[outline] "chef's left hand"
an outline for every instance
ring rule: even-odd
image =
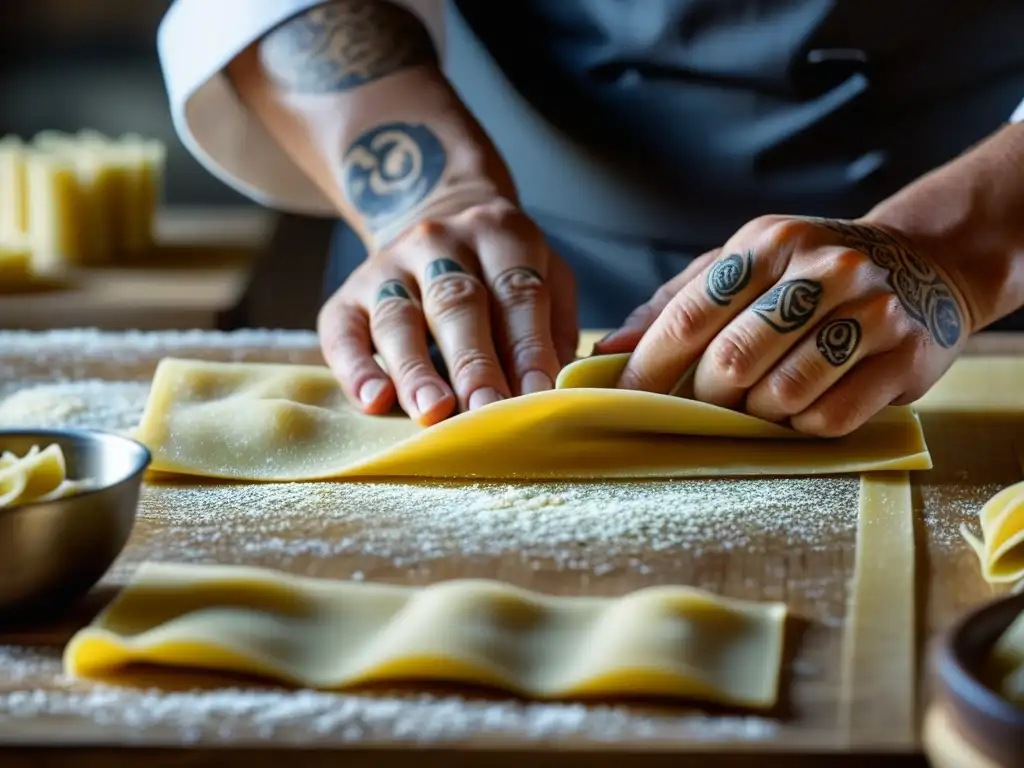
[[[928,251],[891,229],[882,229],[867,222],[767,215],[745,225],[721,248],[700,257],[636,310],[621,328],[597,344],[596,353],[633,352],[618,385],[624,388],[668,394],[691,365],[698,362],[693,382],[696,399],[775,421],[787,421],[798,431],[821,436],[839,436],[852,432],[888,404],[905,404],[919,398],[950,366],[974,327],[962,287],[953,280],[955,269],[943,270],[941,253]]]

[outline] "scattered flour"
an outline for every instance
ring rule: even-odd
[[[735,548],[759,553],[770,578],[785,584],[787,572],[838,534],[851,540],[856,526],[857,479],[849,478],[678,481],[593,484],[509,484],[331,483],[249,485],[147,486],[144,491],[131,559],[229,562],[240,559],[285,567],[292,559],[359,558],[353,579],[373,579],[396,568],[410,573],[457,553],[468,560],[516,559],[526,568],[576,571],[594,580],[625,572],[679,575],[701,555],[712,557]],[[756,740],[773,738],[779,726],[771,719],[654,713],[633,708],[481,701],[455,696],[347,695],[259,688],[175,691],[86,684],[61,677],[59,649],[0,646],[0,729],[26,718],[50,717],[63,724],[159,732],[176,740],[233,741],[273,737],[290,742],[439,741],[489,736],[528,740],[580,737],[591,741]],[[164,355],[214,355],[220,359],[308,360],[318,347],[314,333],[292,331],[115,333],[92,330],[64,330],[41,333],[0,330],[0,395],[14,397],[0,404],[0,427],[68,425],[121,431],[136,425],[145,403],[153,364]],[[925,518],[938,542],[953,541],[960,518],[971,520],[989,489],[924,488]],[[842,614],[830,583],[811,581],[809,572],[800,596],[827,626],[837,626]],[[103,368],[113,363],[136,381],[101,381]],[[817,675],[823,660],[804,659],[797,676]],[[957,521],[936,512],[936,505],[955,505]],[[739,574],[755,590],[765,574]],[[126,558],[116,568],[132,567]]]
[[[307,744],[311,742],[344,743],[372,741],[439,743],[483,737],[533,741],[571,737],[608,742],[623,740],[653,742],[685,739],[689,741],[742,740],[752,741],[773,738],[780,726],[766,718],[734,716],[707,717],[694,713],[668,715],[619,707],[575,704],[477,700],[448,695],[356,695],[252,688],[176,691],[87,684],[61,677],[59,650],[0,647],[0,668],[8,682],[22,683],[24,689],[0,693],[0,729],[26,719],[57,718],[65,729],[79,724],[135,730],[144,739],[145,732],[159,729],[158,735],[189,743],[233,742],[273,738],[278,743]]]

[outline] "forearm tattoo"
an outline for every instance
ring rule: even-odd
[[[407,214],[434,189],[443,176],[447,162],[447,154],[440,140],[427,126],[404,123],[390,123],[369,130],[355,140],[343,156],[341,172],[341,184],[346,197],[370,229],[376,234]]]
[[[428,32],[414,14],[385,0],[335,0],[310,10],[283,24],[265,37],[259,47],[261,59],[268,73],[280,87],[296,93],[317,93],[344,92],[387,76],[404,69],[437,63],[437,56]]]
[[[390,299],[411,300],[411,296],[405,285],[399,280],[392,279],[385,282],[379,288],[376,299],[376,304],[380,304]]]
[[[938,345],[945,348],[954,347],[961,339],[964,325],[960,308],[950,288],[932,265],[894,237],[879,229],[842,220],[808,218],[807,220],[841,235],[846,246],[866,254],[874,264],[888,272],[888,284],[909,316],[924,326]]]
[[[822,285],[816,281],[804,279],[794,279],[778,285],[751,305],[751,310],[775,330],[781,333],[787,333],[801,328],[808,323],[816,311],[822,295]]]
[[[706,292],[710,299],[720,306],[727,306],[732,298],[741,292],[749,284],[752,272],[753,258],[752,252],[748,251],[745,256],[738,254],[731,254],[717,260],[707,272],[706,285]]]
[[[859,345],[862,335],[862,329],[860,323],[855,319],[838,319],[823,325],[816,336],[816,345],[818,350],[829,364],[835,367],[841,366],[850,360]]]

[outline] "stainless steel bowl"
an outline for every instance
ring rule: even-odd
[[[22,456],[35,445],[42,449],[56,442],[64,453],[69,479],[93,479],[95,487],[64,499],[0,508],[0,614],[46,613],[66,605],[85,594],[104,575],[124,547],[133,528],[143,476],[152,458],[145,446],[119,435],[95,431],[70,429],[0,430],[0,448]]]

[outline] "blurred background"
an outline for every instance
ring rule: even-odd
[[[26,296],[12,292],[0,297],[0,327],[36,329],[59,326],[153,329],[157,328],[314,327],[330,227],[329,222],[274,214],[248,201],[212,176],[189,154],[174,133],[156,50],[156,31],[171,0],[35,0],[5,5],[0,32],[0,136],[13,134],[27,140],[40,131],[76,132],[88,128],[115,137],[130,131],[165,143],[167,151],[163,195],[166,210],[157,228],[168,241],[189,240],[247,252],[247,257],[228,264],[163,264],[147,270],[108,270],[100,275],[85,274],[76,290]],[[273,259],[268,256],[274,250],[287,250],[288,259]]]
[[[115,137],[129,130],[164,142],[168,148],[165,199],[170,206],[254,207],[206,172],[179,143],[173,130],[156,51],[156,29],[171,0],[34,0],[9,4],[3,11],[4,19],[0,27],[0,135],[15,133],[27,138],[41,130],[77,131],[86,126]]]

